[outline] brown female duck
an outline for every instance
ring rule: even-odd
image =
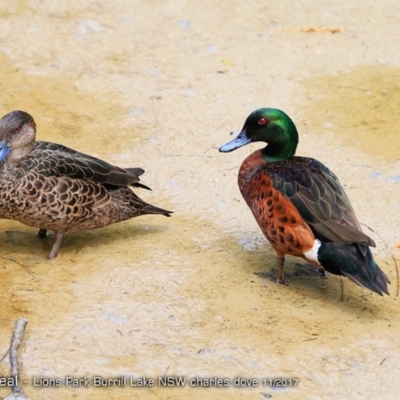
[[[36,141],[36,125],[33,118],[28,113],[21,111],[14,111],[1,118],[0,124],[0,218],[16,220],[28,225],[40,228],[39,235],[46,236],[46,230],[53,230],[57,236],[49,256],[50,259],[57,256],[64,232],[100,228],[141,215],[150,214],[160,214],[169,217],[172,212],[150,205],[139,198],[128,186],[150,189],[139,182],[139,176],[145,172],[140,168],[131,168],[123,169],[96,158],[55,143]]]

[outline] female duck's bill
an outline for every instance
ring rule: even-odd
[[[8,154],[10,150],[8,146],[7,145],[3,139],[1,142],[0,140],[0,162],[3,161]]]

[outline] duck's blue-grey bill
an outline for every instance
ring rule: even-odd
[[[0,162],[4,160],[5,156],[6,157],[10,150],[8,146],[7,145],[3,139],[1,142],[0,140]]]
[[[247,144],[251,142],[251,140],[247,137],[246,133],[243,129],[235,139],[227,143],[219,148],[220,153],[221,152],[230,152]]]

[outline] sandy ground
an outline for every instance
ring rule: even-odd
[[[150,1],[135,0],[68,2],[64,1],[19,1],[0,6],[0,115],[18,108],[29,112],[36,118],[39,139],[58,142],[126,167],[141,166],[146,170],[143,180],[154,192],[139,191],[141,196],[152,203],[175,211],[172,218],[146,216],[101,230],[66,235],[58,259],[46,260],[53,238],[43,243],[35,236],[36,230],[11,221],[0,221],[0,268],[1,280],[0,353],[7,352],[14,322],[20,316],[29,321],[20,354],[23,388],[31,399],[266,399],[397,399],[399,391],[400,339],[399,283],[394,259],[400,260],[400,250],[395,247],[400,241],[400,113],[400,12],[397,0],[375,1],[288,1],[212,1],[197,3],[182,0]],[[254,144],[230,154],[218,154],[218,147],[231,139],[230,131],[240,129],[250,111],[265,106],[280,108],[292,116],[301,134],[298,154],[318,158],[338,174],[367,233],[376,241],[375,258],[391,280],[391,296],[383,298],[334,275],[322,280],[300,259],[287,260],[288,287],[275,285],[275,254],[260,232],[238,191],[236,177],[241,161],[260,145]],[[126,377],[155,379],[155,386],[94,387],[93,376],[105,378]],[[227,378],[229,387],[196,387],[190,385],[190,378]],[[186,376],[185,387],[161,387],[158,380],[160,376]],[[297,387],[271,388],[269,378],[298,378]],[[65,386],[65,377],[89,378],[89,386]],[[236,377],[256,380],[256,386],[234,387]],[[47,387],[42,378],[61,379],[62,387]],[[0,365],[0,375],[9,376],[7,358]],[[10,388],[0,387],[0,397],[8,396]]]

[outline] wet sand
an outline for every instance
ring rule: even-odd
[[[32,113],[38,126],[38,139],[61,143],[124,167],[143,167],[146,171],[141,181],[154,190],[137,192],[150,203],[175,211],[173,217],[145,216],[96,231],[66,234],[58,259],[46,260],[53,237],[44,242],[36,237],[36,230],[13,221],[0,220],[1,315],[0,352],[6,353],[15,320],[22,316],[29,321],[20,353],[22,388],[31,399],[137,399],[262,399],[270,396],[274,399],[397,399],[400,388],[397,372],[400,361],[399,283],[394,258],[400,264],[400,206],[400,145],[398,105],[400,101],[399,15],[397,2],[328,1],[318,6],[305,2],[222,1],[196,5],[183,0],[166,1],[162,3],[120,0],[111,4],[84,0],[77,6],[58,1],[40,3],[25,1],[0,6],[1,116],[16,108]],[[288,258],[286,268],[289,286],[276,285],[275,252],[265,240],[239,192],[236,181],[238,168],[246,156],[261,146],[256,143],[229,154],[219,154],[218,147],[229,140],[252,110],[264,106],[281,108],[293,118],[300,133],[299,155],[317,158],[336,173],[346,189],[366,233],[376,241],[375,259],[391,280],[390,295],[383,298],[338,277],[321,278],[301,259]],[[194,377],[227,379],[228,387],[200,387],[189,383]],[[125,386],[94,387],[93,377],[106,378],[128,377]],[[187,378],[184,387],[162,387],[159,377],[180,376]],[[270,378],[298,378],[298,385],[282,388],[270,387]],[[89,378],[89,386],[66,386],[65,378]],[[138,387],[141,376],[155,381],[154,387]],[[61,387],[48,387],[42,378],[61,380]],[[10,367],[5,360],[0,365],[0,375],[9,376]],[[257,386],[235,387],[235,377],[246,378],[245,384]],[[0,397],[8,396],[10,389],[0,386]]]

